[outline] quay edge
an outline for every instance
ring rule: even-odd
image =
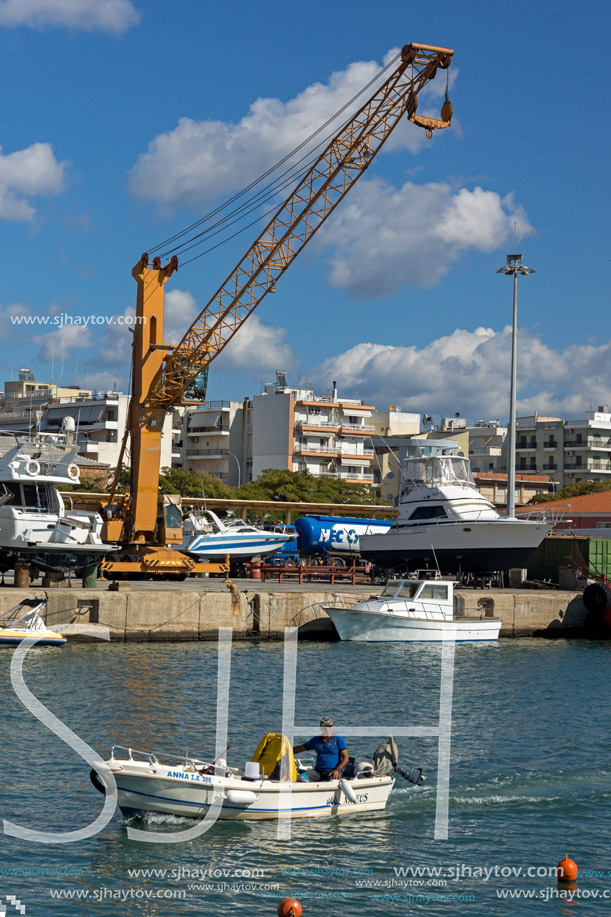
[[[304,591],[297,587],[280,591],[258,589],[256,585],[246,581],[248,585],[238,584],[235,591],[204,588],[200,590],[144,588],[114,592],[107,589],[57,588],[46,590],[0,588],[0,616],[25,598],[44,593],[48,596],[46,623],[51,628],[71,622],[96,624],[108,627],[112,641],[135,641],[142,642],[216,640],[218,627],[232,627],[234,639],[283,639],[285,626],[300,626],[304,638],[335,639],[333,625],[320,606],[342,602],[348,607],[372,592],[372,587],[362,587],[358,592],[341,587]],[[579,636],[587,614],[580,593],[569,591],[491,590],[461,589],[456,593],[463,608],[473,614],[479,602],[484,602],[488,613],[502,620],[501,637],[526,637],[533,636],[566,637]],[[69,641],[92,639],[73,633]]]

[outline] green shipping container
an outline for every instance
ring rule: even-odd
[[[557,536],[553,535],[545,538],[541,544],[529,559],[527,567],[528,578],[535,580],[547,580],[557,584],[559,580],[559,568],[573,565],[586,566],[593,576],[605,576],[611,580],[611,539],[579,536]]]

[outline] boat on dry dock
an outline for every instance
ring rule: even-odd
[[[67,441],[72,429],[69,424],[63,434],[0,434],[0,567],[11,568],[17,563],[29,563],[33,570],[70,571],[97,564],[113,546],[102,543],[101,534],[103,522],[99,513],[76,510],[61,497],[58,487],[79,484],[80,472],[76,460],[79,447]]]
[[[286,542],[292,539],[294,535],[275,531],[269,531],[250,524],[242,519],[230,517],[224,520],[220,519],[212,510],[190,511],[183,522],[183,543],[176,548],[194,557],[199,561],[223,561],[228,554],[232,560],[245,562],[255,557],[266,557],[283,547]]]
[[[448,574],[465,573],[483,573],[525,566],[526,561],[553,527],[554,520],[544,517],[540,512],[518,518],[501,516],[492,504],[478,491],[472,475],[468,458],[456,455],[409,458],[404,461],[398,518],[386,533],[360,536],[360,552],[362,557],[385,569],[410,570],[426,568],[439,569]]]

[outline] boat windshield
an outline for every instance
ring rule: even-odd
[[[475,487],[475,483],[472,476],[469,461],[466,457],[456,456],[440,456],[406,460],[404,467],[404,481],[406,486],[420,485],[433,486],[452,484]]]
[[[386,585],[384,589],[381,593],[381,596],[387,597],[396,595],[397,598],[413,598],[418,590],[420,586],[419,582],[396,580],[391,580]]]
[[[386,585],[380,595],[385,597],[390,596],[394,596],[399,586],[401,581],[397,581],[391,580]]]

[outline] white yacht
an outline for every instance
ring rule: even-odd
[[[371,596],[369,600],[358,602],[350,608],[338,606],[322,606],[332,620],[340,639],[346,640],[372,642],[387,641],[410,641],[439,642],[444,640],[469,641],[497,640],[501,626],[501,620],[486,614],[485,605],[479,605],[476,613],[468,614],[454,593],[455,581],[439,578],[434,580],[426,579],[410,579],[390,580],[379,596]]]
[[[238,518],[221,519],[213,512],[209,510],[188,513],[183,522],[183,543],[178,549],[194,556],[199,560],[223,560],[228,554],[232,560],[247,561],[255,557],[262,557],[272,554],[293,538],[295,534],[290,534],[265,530]]]
[[[492,503],[479,492],[472,477],[469,460],[462,455],[409,458],[404,461],[398,518],[387,533],[360,536],[361,557],[387,569],[411,569],[428,567],[450,573],[484,573],[524,566],[528,558],[552,528],[554,522],[535,513],[530,517],[513,518],[499,515]]]
[[[75,461],[79,449],[67,441],[70,431],[61,434],[39,434],[31,435],[20,433],[0,435],[0,568],[9,569],[17,563],[29,563],[34,571],[55,571],[68,572],[98,563],[113,546],[105,544],[101,541],[102,517],[97,513],[74,510],[71,505],[67,505],[57,489],[62,486],[79,484],[80,471]]]

